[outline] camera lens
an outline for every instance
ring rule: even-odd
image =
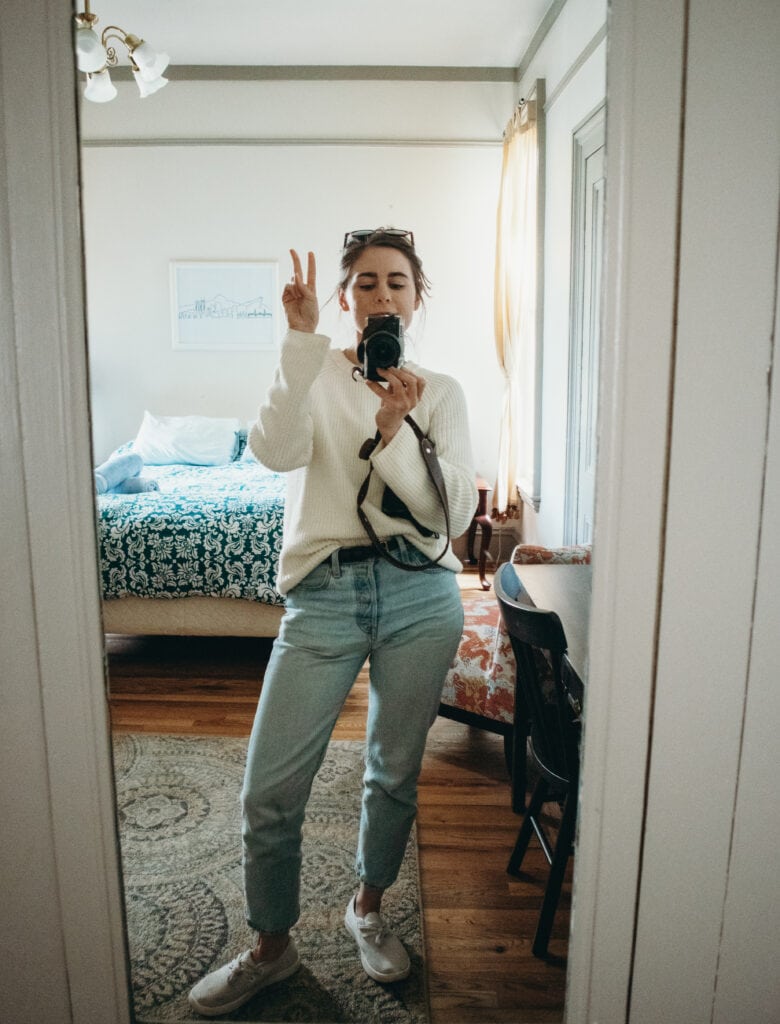
[[[374,367],[387,368],[396,365],[401,351],[397,339],[390,335],[380,332],[370,338],[366,345],[367,358]]]
[[[376,371],[403,365],[403,327],[399,316],[392,314],[369,316],[362,339],[357,351],[358,359],[364,363],[363,375],[366,379],[380,382],[384,379]]]

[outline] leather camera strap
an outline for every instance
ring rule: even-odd
[[[395,558],[376,534],[362,506],[367,494],[374,465],[369,462],[369,471],[362,484],[357,496],[357,512],[361,522],[374,547],[381,556],[398,568],[409,571],[420,571],[434,567],[447,552],[450,541],[450,526],[449,509],[445,483],[435,449],[435,443],[424,434],[410,414],[404,418],[417,437],[429,476],[436,490],[444,512],[446,528],[446,538],[444,548],[436,558],[419,565],[409,565]],[[359,454],[361,459],[368,460],[381,440],[381,436],[378,431],[374,438],[370,438],[361,446]],[[410,516],[411,521],[417,525],[415,520]]]

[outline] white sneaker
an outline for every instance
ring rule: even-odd
[[[348,906],[345,917],[345,926],[356,941],[360,952],[362,965],[367,974],[376,981],[385,983],[401,980],[410,974],[410,962],[407,952],[398,938],[385,925],[380,914],[371,912],[363,919],[357,916],[355,909],[355,897]]]
[[[255,962],[249,949],[229,963],[209,974],[194,986],[188,997],[190,1005],[200,1014],[206,1016],[217,1016],[234,1010],[242,1005],[263,988],[289,977],[300,967],[299,955],[291,938],[288,945],[278,960],[267,962]]]

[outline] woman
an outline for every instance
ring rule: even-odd
[[[288,473],[284,536],[276,587],[286,595],[286,610],[265,676],[249,747],[243,793],[244,876],[248,923],[258,934],[257,945],[199,982],[189,996],[193,1008],[210,1017],[235,1009],[264,987],[291,975],[300,964],[289,930],[298,920],[302,822],[310,790],[341,708],[366,658],[371,662],[365,773],[356,867],[359,888],[346,910],[345,925],[357,943],[364,969],[375,980],[388,983],[408,976],[410,964],[405,948],[383,922],[380,911],[383,893],[397,878],[416,811],[417,782],[427,735],[437,713],[443,681],[461,638],[463,612],[455,573],[462,567],[449,548],[435,566],[417,572],[394,566],[370,545],[358,514],[356,498],[370,465],[358,452],[369,437],[378,440],[369,457],[372,474],[362,509],[394,560],[417,567],[440,555],[446,533],[445,516],[412,428],[404,419],[409,414],[434,441],[446,486],[452,537],[466,530],[477,503],[464,396],[454,379],[407,364],[376,371],[382,382],[363,378],[358,350],[369,315],[393,314],[407,329],[428,288],[411,232],[379,229],[346,235],[337,300],[355,323],[355,345],[344,351],[331,348],[329,338],[316,332],[319,316],[314,255],[309,253],[306,279],[297,253],[292,250],[293,276],[282,297],[288,324],[276,376],[248,441],[255,455],[269,468]],[[386,487],[403,503],[382,511]]]

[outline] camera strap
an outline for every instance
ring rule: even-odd
[[[430,478],[436,490],[444,512],[446,528],[446,538],[444,548],[436,558],[419,565],[406,564],[395,558],[376,534],[362,506],[367,494],[373,466],[369,461],[369,470],[357,494],[357,512],[361,522],[374,547],[381,556],[397,567],[409,571],[420,571],[434,567],[447,552],[450,541],[450,528],[449,509],[445,484],[433,441],[424,434],[410,414],[403,418],[410,426],[418,439],[420,450]],[[375,437],[367,439],[360,448],[359,457],[367,461],[381,440],[381,434],[377,431]],[[411,521],[417,530],[425,536],[438,536],[419,524],[397,497],[393,494],[396,504],[400,509],[400,514]],[[399,508],[393,509],[398,514]]]

